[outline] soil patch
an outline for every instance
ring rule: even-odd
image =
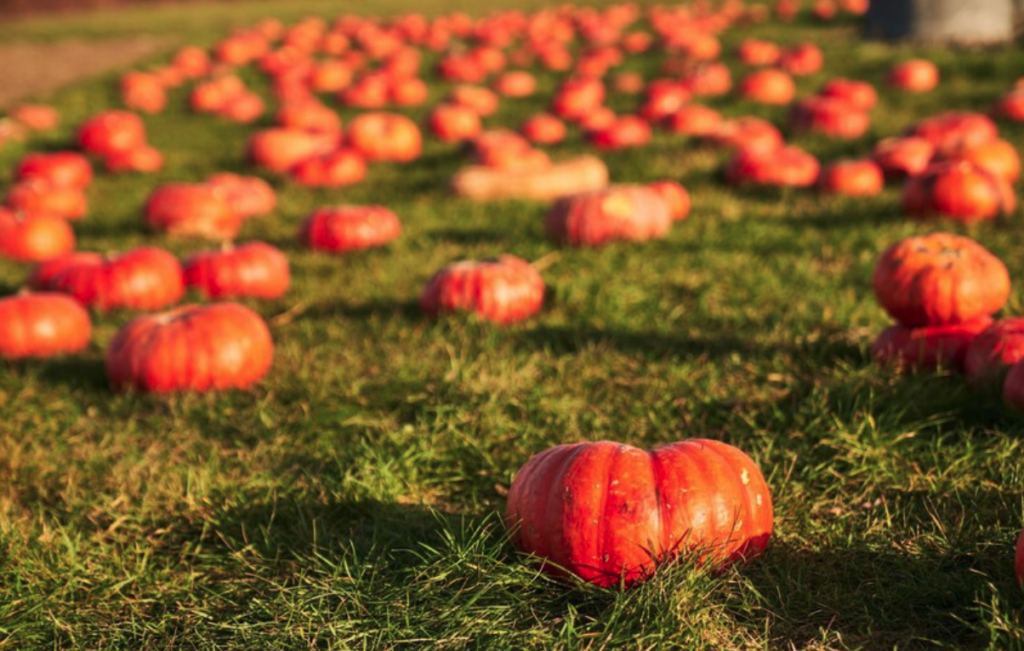
[[[0,68],[0,109],[9,106],[17,102],[50,92],[62,87],[132,63],[162,50],[174,42],[173,37],[157,36],[138,36],[97,41],[73,39],[48,43],[20,42],[0,44],[0,61],[5,62]]]

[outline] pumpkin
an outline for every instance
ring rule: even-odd
[[[90,185],[93,179],[93,171],[87,158],[75,152],[56,152],[52,153],[34,153],[24,156],[15,168],[15,178],[19,181],[25,181],[37,179],[44,181],[53,186],[85,189]]]
[[[718,132],[723,122],[723,118],[719,112],[707,106],[694,104],[682,107],[664,120],[664,126],[673,133],[694,136],[710,136]]]
[[[644,80],[643,76],[635,72],[624,72],[616,75],[612,78],[612,89],[618,93],[630,95],[636,94],[642,91],[644,87]]]
[[[834,78],[825,83],[819,92],[819,96],[842,100],[863,111],[868,111],[874,108],[877,103],[877,92],[872,85],[866,82],[852,80],[844,78]]]
[[[619,118],[611,108],[604,106],[596,107],[591,113],[577,119],[576,123],[584,133],[589,133],[606,129],[612,126]]]
[[[248,297],[275,299],[284,295],[290,284],[290,276],[288,260],[282,252],[268,244],[260,242],[252,242],[241,246],[224,245],[219,251],[207,251],[194,254],[185,259],[183,267],[185,286],[197,288],[206,298],[218,299]]]
[[[720,122],[719,127],[707,136],[708,142],[719,146],[749,150],[775,151],[781,149],[784,145],[784,140],[781,133],[771,122],[755,117],[742,117]]]
[[[310,187],[340,187],[357,183],[365,179],[367,172],[367,165],[362,156],[354,149],[342,148],[325,155],[304,160],[294,167],[291,171],[292,176],[302,185]]]
[[[315,210],[302,224],[299,237],[302,242],[313,250],[339,253],[381,246],[396,239],[401,233],[401,224],[397,216],[390,210],[382,206],[338,206]]]
[[[467,106],[449,103],[436,106],[429,114],[427,120],[428,129],[441,140],[447,142],[458,142],[475,138],[481,132],[482,128],[479,114]]]
[[[574,121],[582,118],[597,108],[603,105],[606,93],[603,83],[599,79],[581,78],[577,77],[564,80],[557,89],[552,99],[551,109],[554,114],[563,119]]]
[[[992,324],[992,318],[986,315],[977,317],[969,321],[949,324],[912,327],[900,324],[895,324],[884,330],[872,344],[871,353],[876,362],[883,365],[904,366],[914,369],[934,369],[946,364],[955,369],[962,369],[966,353],[972,341],[976,338]]]
[[[529,97],[535,93],[537,85],[536,79],[531,73],[520,70],[506,72],[498,76],[492,83],[495,92],[502,96],[517,98]]]
[[[146,222],[150,228],[174,235],[195,236],[217,239],[230,239],[237,235],[242,223],[242,216],[234,211],[222,192],[207,184],[170,183],[159,187],[150,193],[144,209]]]
[[[77,134],[78,144],[87,152],[103,157],[122,151],[133,149],[146,143],[146,133],[144,124],[138,116],[130,112],[118,110],[107,110],[88,119],[79,126]]]
[[[872,158],[881,168],[886,177],[892,179],[899,179],[920,174],[927,168],[935,154],[935,146],[925,138],[914,136],[907,137],[889,138],[884,139],[877,144],[872,153]]]
[[[151,73],[135,72],[128,72],[121,77],[120,84],[121,99],[126,108],[151,114],[159,113],[166,107],[167,99],[166,91],[163,83],[159,77]]]
[[[23,262],[38,262],[63,256],[75,249],[75,237],[72,229],[64,219],[43,214],[21,214],[0,208],[0,256]]]
[[[45,214],[71,220],[77,220],[84,217],[88,208],[86,196],[82,189],[74,186],[55,186],[41,178],[18,182],[10,188],[5,199],[5,205],[17,211],[35,214]]]
[[[922,59],[912,59],[893,66],[886,75],[886,82],[889,87],[906,92],[917,93],[924,93],[932,90],[939,84],[939,71],[935,63]]]
[[[651,82],[647,87],[645,101],[638,112],[644,119],[654,122],[664,119],[676,112],[689,101],[691,94],[681,83],[673,79],[659,79]]]
[[[499,96],[489,89],[481,86],[463,84],[453,88],[448,97],[448,103],[466,107],[472,110],[480,117],[492,116],[498,109],[500,101]]]
[[[1002,390],[1002,396],[1005,403],[1011,407],[1019,411],[1024,411],[1024,364],[1020,363],[1015,363],[1010,369],[1006,375]],[[1024,563],[1020,549],[1021,543],[1018,543],[1018,554],[1016,568],[1019,581],[1023,573]]]
[[[817,183],[820,190],[828,194],[838,194],[848,196],[875,196],[881,193],[884,187],[884,176],[881,168],[874,162],[870,160],[843,160],[824,166],[821,171]]]
[[[812,186],[818,178],[820,167],[816,157],[794,146],[775,149],[742,147],[724,167],[724,176],[727,182],[733,185],[741,185],[747,183],[758,185],[799,187]]]
[[[0,299],[0,357],[8,359],[43,358],[61,354],[78,352],[88,345],[91,334],[91,323],[88,313],[78,301],[64,295],[44,292],[23,294]]]
[[[783,50],[780,55],[778,67],[795,76],[805,76],[819,72],[823,68],[824,58],[822,52],[819,47],[812,43],[802,43]]]
[[[311,100],[287,102],[279,108],[275,114],[275,122],[283,128],[298,129],[309,131],[337,134],[341,132],[342,125],[340,117],[331,109],[317,100]]]
[[[244,306],[233,303],[221,303],[207,306],[185,306],[163,313],[136,317],[119,330],[107,347],[105,363],[108,381],[115,390],[133,390],[158,393],[186,391],[203,391],[246,388],[263,378],[271,366],[273,354],[273,342],[267,325],[259,315]]]
[[[649,143],[652,134],[650,126],[643,118],[633,115],[620,116],[612,123],[604,128],[588,132],[588,140],[600,149],[611,150],[640,146]]]
[[[133,148],[112,153],[105,157],[104,162],[105,168],[112,173],[136,172],[149,173],[158,171],[163,168],[164,160],[162,153],[146,143]]]
[[[389,98],[391,102],[399,106],[418,106],[423,104],[429,97],[429,89],[427,85],[423,80],[416,77],[410,77],[394,80],[390,83],[389,94]]]
[[[368,161],[386,161],[409,162],[418,158],[422,150],[422,136],[415,122],[402,115],[383,112],[368,112],[355,117],[350,123],[346,133],[348,145],[360,152]]]
[[[32,289],[69,294],[86,305],[101,310],[110,310],[120,308],[144,310],[158,309],[179,301],[184,293],[183,272],[177,259],[166,251],[152,247],[142,247],[119,255],[101,255],[97,253],[74,253],[39,264],[32,273],[28,284]]]
[[[556,144],[562,142],[566,137],[567,129],[564,123],[556,117],[547,113],[540,113],[529,118],[520,126],[520,132],[525,139],[532,143],[539,144]]]
[[[747,38],[740,43],[737,49],[737,56],[743,64],[751,66],[771,66],[776,64],[780,58],[781,52],[780,47],[773,42],[751,38]]]
[[[235,75],[223,75],[196,85],[191,92],[189,98],[189,104],[191,109],[196,112],[216,112],[221,110],[231,101],[246,92],[246,87],[240,78]]]
[[[720,564],[755,557],[766,548],[773,528],[773,510],[770,492],[757,465],[742,451],[724,443],[703,438],[676,442],[648,452],[623,444],[606,441],[560,445],[533,456],[516,474],[507,499],[505,521],[517,550],[540,557],[543,570],[561,577],[565,571],[599,586],[633,585],[646,580],[660,564],[687,553],[699,553],[702,560]]]
[[[926,119],[907,129],[905,134],[924,138],[933,144],[938,154],[948,154],[958,150],[983,144],[996,140],[999,136],[998,129],[994,122],[983,114],[970,112],[950,111]]]
[[[552,164],[550,159],[545,152],[532,148],[527,140],[515,132],[504,129],[497,129],[484,132],[473,141],[474,160],[481,165],[492,168],[510,171],[530,171],[550,168]]]
[[[261,178],[253,176],[244,176],[231,173],[217,173],[207,179],[206,184],[216,190],[224,199],[233,211],[243,219],[269,214],[275,209],[277,201],[276,194],[270,185]]]
[[[993,114],[999,117],[1016,122],[1024,121],[1024,89],[1016,88],[1001,96],[996,102],[992,110]]]
[[[984,143],[968,145],[949,150],[941,155],[940,159],[953,161],[966,160],[1003,178],[1011,184],[1016,182],[1020,175],[1021,164],[1019,155],[1015,147],[1005,140],[996,139]]]
[[[936,233],[905,239],[893,245],[882,254],[874,270],[873,285],[876,298],[882,307],[900,323],[911,328],[930,325],[941,325],[965,322],[995,313],[1003,307],[1010,294],[1010,277],[1006,266],[994,255],[970,238],[947,233]]]
[[[352,83],[353,73],[351,66],[339,60],[333,59],[319,62],[310,73],[309,84],[314,91],[321,93],[337,92],[346,88]]]
[[[960,222],[968,224],[991,219],[1011,213],[1016,207],[1016,196],[1007,180],[969,161],[962,161],[934,163],[919,175],[908,178],[904,186],[902,201],[904,209],[909,215],[920,218],[946,216]]]
[[[385,76],[369,74],[362,77],[339,93],[339,100],[346,107],[370,109],[377,109],[385,107],[390,99],[390,84]]]
[[[685,88],[689,90],[693,95],[702,96],[719,96],[728,93],[732,87],[732,77],[729,68],[723,63],[717,61],[699,65],[682,76],[681,81]]]
[[[210,60],[205,50],[196,46],[186,46],[176,52],[170,64],[180,71],[187,78],[194,79],[205,76],[209,73],[211,66]]]
[[[792,106],[789,117],[790,124],[795,130],[813,132],[832,137],[848,139],[858,138],[866,132],[870,125],[870,115],[844,100],[826,97],[812,96],[801,100]]]
[[[246,91],[228,100],[217,112],[218,116],[234,122],[246,124],[256,121],[265,111],[265,104],[262,98],[254,92]]]
[[[21,126],[32,131],[49,131],[57,128],[60,122],[60,116],[57,110],[51,106],[40,104],[21,104],[11,108],[8,115]]]
[[[670,206],[671,215],[674,221],[680,221],[686,219],[690,213],[691,205],[691,199],[687,190],[680,184],[673,181],[665,180],[652,183],[647,186],[662,196]]]
[[[973,385],[981,387],[1001,386],[1007,372],[1011,366],[1024,359],[1024,317],[1013,317],[999,320],[994,323],[972,341],[966,352],[964,362],[964,371],[968,381]]]
[[[248,144],[248,156],[255,164],[275,172],[286,172],[302,161],[312,157],[325,154],[337,148],[339,139],[337,134],[310,132],[298,129],[273,128],[256,132],[250,138]]]
[[[782,70],[768,68],[748,73],[740,82],[738,92],[742,98],[764,104],[777,105],[787,104],[792,101],[796,91],[795,84],[791,76]]]
[[[473,312],[483,319],[500,324],[507,324],[525,319],[539,311],[542,305],[545,291],[543,279],[530,263],[512,255],[501,255],[497,259],[481,261],[465,261],[451,264],[434,275],[427,283],[420,296],[420,306],[427,315],[435,317],[445,312],[464,311]]]
[[[643,186],[619,185],[600,190],[581,193],[564,197],[556,201],[546,216],[545,229],[548,236],[557,243],[578,246],[599,246],[612,241],[643,241],[665,237],[669,232],[673,220],[671,206],[657,191]]]

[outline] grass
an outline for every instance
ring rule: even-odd
[[[293,265],[294,289],[281,301],[250,304],[271,322],[277,354],[270,376],[253,391],[160,398],[110,393],[103,372],[103,348],[130,314],[96,314],[93,346],[78,357],[0,366],[0,649],[837,649],[1024,648],[1024,598],[1012,578],[1012,547],[1024,514],[1022,417],[947,372],[902,377],[872,364],[866,348],[888,320],[871,295],[870,275],[878,253],[900,237],[942,229],[970,234],[999,255],[1020,282],[1024,245],[1019,213],[1002,223],[972,227],[910,222],[900,214],[898,187],[870,200],[827,199],[805,191],[729,190],[716,177],[726,154],[661,134],[650,147],[605,155],[615,181],[681,180],[694,195],[694,213],[662,242],[560,252],[543,274],[549,289],[544,312],[524,324],[501,329],[462,316],[431,322],[416,307],[418,292],[431,273],[450,261],[508,252],[535,260],[554,251],[542,232],[544,205],[522,202],[477,205],[447,196],[445,181],[464,161],[455,148],[429,141],[422,161],[409,167],[378,165],[364,184],[345,190],[306,190],[275,177],[281,205],[274,217],[246,225],[245,239],[264,239],[285,249]],[[629,593],[556,583],[514,552],[500,522],[505,493],[519,465],[549,445],[607,438],[647,447],[698,435],[737,444],[759,462],[773,491],[777,527],[767,556],[718,575],[682,563]],[[851,144],[801,136],[793,140],[825,159],[866,152],[872,142],[930,113],[952,108],[985,110],[1024,67],[1020,50],[922,50],[858,41],[852,20],[825,28],[805,21],[738,28],[722,36],[736,78],[733,47],[743,36],[822,43],[828,71],[797,82],[805,95],[833,74],[879,82],[890,63],[920,54],[938,62],[945,81],[936,93],[912,97],[883,93],[869,137]],[[207,245],[146,235],[139,208],[154,185],[171,180],[199,180],[219,169],[250,171],[242,158],[248,128],[186,112],[182,88],[166,113],[147,119],[152,142],[167,155],[167,171],[147,177],[101,175],[90,190],[91,214],[76,227],[82,249],[107,251],[153,242],[182,254]],[[275,12],[290,20],[312,12],[370,11],[366,3],[242,2],[20,21],[0,27],[0,39],[174,31],[185,41],[208,42],[228,26]],[[386,249],[338,257],[305,253],[294,240],[298,224],[314,207],[340,202],[385,203],[403,218],[404,237]],[[0,153],[0,182],[24,150],[67,148],[76,122],[116,101],[116,74],[44,97],[62,109],[61,132]],[[489,125],[515,124],[545,105],[542,97],[506,101]],[[782,123],[785,111],[722,98],[710,102],[731,116],[754,112]],[[386,1],[372,6],[380,12],[468,7],[470,3]],[[24,282],[26,267],[0,261],[0,287],[9,294]],[[653,53],[626,64],[653,77],[659,61]],[[1005,313],[1022,313],[1024,294],[1019,281]],[[1001,130],[1019,148],[1024,129],[1006,123]],[[586,149],[576,134],[558,155]],[[247,72],[252,87],[266,91],[264,80]],[[557,78],[541,74],[542,89],[552,90]],[[634,100],[616,97],[612,105],[626,111]],[[434,83],[431,104],[447,89]]]

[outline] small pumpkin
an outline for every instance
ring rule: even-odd
[[[23,214],[0,208],[0,256],[23,262],[39,262],[63,256],[75,249],[75,238],[73,230],[64,219],[43,214]]]
[[[749,73],[741,80],[738,89],[739,94],[742,98],[763,104],[776,105],[784,105],[792,101],[796,91],[796,87],[791,75],[781,70],[768,68]]]
[[[909,238],[892,245],[881,256],[873,273],[873,285],[876,298],[882,307],[900,323],[911,328],[932,325],[941,325],[965,322],[993,314],[1002,308],[1010,295],[1010,275],[1002,261],[972,239],[950,233],[934,233]]]
[[[966,224],[993,219],[1013,212],[1016,207],[1016,196],[1006,179],[967,160],[933,163],[920,174],[907,179],[904,186],[902,201],[904,209],[909,215],[920,218],[944,216]]]
[[[217,173],[207,179],[206,184],[221,194],[232,210],[243,219],[269,214],[275,209],[277,202],[276,194],[271,186],[263,179],[255,176],[246,176],[229,173]]]
[[[1010,367],[1024,359],[1024,317],[1011,317],[996,321],[987,329],[972,341],[966,352],[964,362],[964,371],[968,381],[973,385],[980,387],[1001,386]]]
[[[652,183],[647,186],[659,194],[666,200],[670,207],[672,217],[674,221],[678,221],[685,220],[689,215],[691,207],[691,197],[687,190],[680,184],[673,181],[665,180]]]
[[[691,94],[680,82],[674,79],[659,79],[653,81],[647,86],[645,100],[638,112],[640,116],[649,121],[656,122],[668,117],[676,112],[690,100]]]
[[[288,260],[282,252],[271,245],[260,242],[253,242],[239,246],[225,245],[219,250],[202,252],[191,255],[182,262],[185,286],[197,288],[206,298],[219,299],[247,297],[275,299],[284,295],[291,284]]]
[[[668,234],[673,221],[671,205],[657,191],[645,186],[620,185],[601,190],[566,196],[556,201],[546,216],[545,227],[548,236],[557,243],[578,246],[599,246],[612,241],[643,241],[662,238]]]
[[[922,137],[914,136],[887,138],[877,143],[872,153],[872,158],[882,169],[886,177],[890,179],[900,179],[910,176],[915,176],[927,169],[935,154],[935,146],[928,140]]]
[[[7,359],[44,358],[56,355],[78,352],[88,345],[91,335],[91,320],[85,308],[76,300],[62,294],[44,293],[23,294],[0,299],[0,357]]]
[[[235,389],[247,388],[264,377],[271,365],[273,356],[273,342],[267,325],[260,316],[248,308],[234,303],[221,303],[207,306],[188,305],[160,314],[139,316],[127,323],[114,337],[107,348],[105,363],[108,380],[114,390],[132,390],[157,393]]]
[[[532,143],[539,144],[557,144],[565,139],[567,132],[566,125],[556,117],[547,113],[539,113],[527,119],[520,127],[520,132],[525,139]]]
[[[938,86],[940,76],[938,67],[930,61],[923,59],[912,59],[893,66],[886,75],[886,82],[889,87],[907,92],[916,93],[929,92]]]
[[[937,153],[941,155],[951,153],[961,149],[988,143],[999,138],[998,128],[990,118],[979,113],[956,111],[949,111],[925,119],[907,129],[905,134],[924,138],[933,144]]]
[[[183,271],[176,257],[163,250],[153,247],[142,247],[119,255],[113,254],[105,256],[97,253],[72,253],[37,265],[27,283],[31,289],[45,291],[54,291],[70,295],[86,305],[101,310],[109,310],[121,308],[144,310],[158,309],[179,301],[184,293]]]
[[[355,117],[350,123],[346,133],[348,145],[360,152],[369,161],[386,161],[409,162],[418,158],[422,151],[422,136],[415,122],[402,115],[383,112],[368,112]]]
[[[4,202],[12,210],[33,214],[45,214],[71,220],[79,220],[87,214],[88,204],[85,193],[81,188],[73,186],[56,186],[45,180],[37,178],[18,182],[9,189]]]
[[[589,141],[600,149],[614,150],[645,145],[650,141],[652,134],[650,126],[643,118],[633,115],[625,115],[618,118],[608,126],[589,132],[587,136]]]
[[[247,146],[249,158],[256,164],[274,172],[286,172],[302,161],[312,157],[325,154],[337,148],[339,139],[337,134],[311,132],[299,129],[272,128],[256,132],[250,138]]]
[[[341,148],[333,152],[320,156],[307,159],[296,165],[291,171],[291,175],[302,185],[310,187],[341,187],[358,183],[365,179],[367,172],[367,165],[361,154],[353,149]]]
[[[543,279],[530,263],[512,255],[502,255],[495,259],[482,261],[463,261],[449,265],[434,275],[427,283],[420,296],[420,306],[427,315],[434,317],[446,312],[463,311],[473,312],[483,319],[501,324],[508,324],[525,319],[539,311],[542,305],[545,291]]]
[[[600,586],[633,586],[649,578],[660,564],[687,553],[698,553],[703,560],[719,565],[756,556],[765,550],[773,529],[773,510],[770,492],[757,465],[742,451],[723,442],[692,438],[646,452],[628,445],[606,441],[555,446],[531,458],[516,474],[508,496],[504,518],[517,550],[540,557],[543,570],[561,577],[567,572]]]
[[[315,99],[308,99],[299,101],[285,102],[277,111],[274,117],[276,124],[283,128],[294,129],[335,134],[340,134],[342,127],[341,119],[336,112]]]
[[[150,73],[138,72],[128,72],[121,77],[120,83],[121,99],[126,108],[151,114],[162,112],[166,106],[167,96],[164,84],[158,76]]]
[[[813,96],[801,100],[792,106],[789,117],[790,125],[797,130],[817,133],[831,137],[849,139],[860,138],[870,126],[870,115],[845,100],[827,97]]]
[[[867,82],[852,80],[844,78],[834,78],[826,82],[817,94],[821,96],[845,101],[863,111],[868,111],[874,108],[878,100],[877,92],[873,86]]]
[[[820,166],[816,158],[798,147],[790,146],[777,149],[766,149],[745,147],[740,149],[726,165],[724,169],[724,176],[727,182],[733,185],[753,184],[770,186],[805,187],[813,185],[819,176]]]
[[[302,224],[299,237],[302,242],[313,250],[339,253],[381,246],[395,240],[401,233],[401,223],[395,214],[384,206],[341,206],[317,209]]]
[[[41,180],[46,182],[52,186],[85,189],[92,183],[93,177],[92,168],[87,158],[75,152],[64,151],[49,153],[34,153],[26,155],[18,164],[15,169],[15,179],[19,181]]]
[[[871,353],[876,362],[884,365],[905,366],[917,370],[934,369],[946,364],[957,370],[962,370],[967,351],[972,342],[992,324],[992,318],[986,315],[977,317],[969,321],[949,324],[911,327],[900,324],[895,324],[884,330],[872,344]]]
[[[1016,182],[1020,176],[1021,166],[1020,157],[1015,147],[1007,141],[1002,139],[997,139],[982,143],[964,146],[947,151],[940,156],[944,160],[955,161],[966,160],[1003,178],[1011,184]]]
[[[119,152],[135,148],[146,143],[146,130],[142,121],[136,114],[119,110],[109,110],[96,114],[79,125],[77,135],[78,144],[87,152],[103,157]]]
[[[479,135],[482,130],[482,125],[479,114],[471,108],[463,105],[444,103],[435,107],[427,117],[427,126],[430,131],[441,140],[447,142],[458,142],[473,139]]]
[[[494,80],[493,85],[494,90],[500,95],[507,97],[519,98],[528,97],[535,93],[537,85],[536,79],[531,73],[520,70],[506,72],[500,75]]]
[[[884,187],[884,177],[881,167],[871,160],[841,160],[822,167],[817,184],[821,191],[828,194],[838,194],[848,196],[875,196],[881,193]]]
[[[606,89],[599,79],[583,78],[576,77],[563,80],[552,99],[551,109],[554,114],[563,119],[574,121],[582,118],[597,108],[603,105],[606,95]]]
[[[212,239],[232,239],[237,235],[242,223],[242,216],[234,211],[222,192],[207,184],[170,183],[158,187],[151,192],[144,208],[146,223],[150,228],[174,235],[206,237]]]
[[[785,49],[781,52],[778,64],[780,68],[795,76],[804,76],[816,73],[822,69],[824,62],[824,56],[820,48],[813,43],[805,42]]]
[[[747,38],[740,43],[737,49],[737,56],[742,63],[749,66],[771,66],[777,63],[781,54],[781,50],[778,45],[770,41],[751,38]]]
[[[780,131],[770,122],[759,118],[748,116],[720,122],[718,128],[707,136],[707,141],[718,146],[749,150],[776,151],[784,147],[784,140]]]
[[[681,107],[678,111],[665,119],[663,124],[672,133],[702,137],[712,136],[718,132],[724,120],[719,112],[707,106],[694,104]]]
[[[124,173],[129,172],[150,173],[162,170],[164,163],[163,154],[153,147],[147,144],[143,144],[133,148],[111,153],[104,158],[104,166],[110,173]]]
[[[497,112],[500,102],[499,96],[489,89],[481,86],[462,84],[453,88],[447,99],[448,103],[466,107],[475,112],[479,117],[488,117]]]

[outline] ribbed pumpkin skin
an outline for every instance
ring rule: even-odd
[[[273,344],[268,327],[260,316],[246,307],[233,303],[221,303],[208,306],[184,306],[165,313],[137,317],[122,328],[110,343],[106,355],[106,373],[111,386],[117,390],[134,390],[158,393],[185,391],[206,391],[248,387],[262,378],[271,366],[273,354]]]
[[[233,210],[223,191],[207,184],[193,184],[173,183],[157,187],[148,197],[145,208],[146,222],[150,228],[175,235],[204,237],[214,239],[230,239],[237,235],[242,223],[242,216]]]
[[[980,387],[989,386],[997,386],[1004,380],[1009,367],[1024,359],[1024,317],[1012,317],[997,321],[972,341],[966,352],[964,364],[964,371],[967,379],[972,385]]]
[[[73,298],[53,293],[36,293],[9,297],[0,300],[0,356],[8,359],[39,358],[80,351],[88,345],[91,334],[91,321],[85,308]]]
[[[397,238],[401,232],[401,225],[396,214],[382,206],[340,206],[317,210],[304,221],[300,233],[300,240],[312,249],[338,253],[381,246]]]
[[[916,369],[933,369],[945,364],[959,370],[963,369],[966,354],[973,341],[993,323],[991,317],[984,315],[965,322],[939,325],[912,327],[897,324],[885,329],[872,344],[872,355],[876,362],[885,365],[903,365]]]
[[[442,269],[429,280],[420,296],[420,306],[429,316],[437,316],[442,313],[457,311],[470,311],[489,321],[506,324],[522,320],[536,313],[542,306],[545,290],[543,279],[531,264],[515,256],[503,255],[494,260],[458,262]]]
[[[948,233],[936,233],[902,240],[884,252],[875,268],[873,282],[876,297],[881,305],[891,316],[904,325],[912,327],[956,323],[995,313],[1005,304],[1010,292],[1009,272],[1003,263],[978,243],[968,238]]]
[[[720,563],[755,556],[765,549],[773,528],[773,512],[770,492],[757,465],[742,451],[721,442],[695,438],[648,451],[609,441],[560,445],[534,456],[517,473],[508,497],[505,520],[516,548],[551,562],[543,568],[557,575],[561,568],[589,582],[604,586],[639,583],[654,573],[657,563],[694,549]]]
[[[672,223],[671,206],[657,191],[641,186],[620,185],[606,189],[568,196],[558,200],[547,214],[545,225],[548,236],[557,243],[579,246],[598,246],[611,241],[643,241],[662,238],[669,232]]]
[[[152,247],[143,247],[117,256],[105,257],[97,253],[74,253],[38,265],[29,280],[31,289],[54,291],[70,295],[86,305],[101,310],[123,308],[145,310],[158,309],[179,301],[184,293],[183,273],[178,260],[168,252]]]
[[[26,155],[19,163],[15,172],[15,178],[20,181],[35,179],[41,179],[54,186],[63,187],[87,188],[91,184],[93,177],[93,171],[87,158],[75,152],[54,152],[52,153],[35,153]]]
[[[998,139],[999,135],[997,125],[987,116],[981,113],[950,111],[926,119],[907,129],[905,134],[924,138],[935,146],[937,154],[946,154],[960,149],[979,145]]]
[[[276,194],[271,186],[261,178],[253,176],[244,176],[231,173],[218,173],[208,178],[206,184],[219,192],[234,212],[238,214],[243,220],[254,217],[271,213],[275,209],[277,202]]]
[[[200,252],[191,256],[183,262],[185,285],[197,288],[205,297],[217,299],[241,297],[253,297],[273,300],[285,294],[290,284],[290,272],[287,258],[281,251],[265,243],[253,242],[237,247],[227,247],[219,251]]]

